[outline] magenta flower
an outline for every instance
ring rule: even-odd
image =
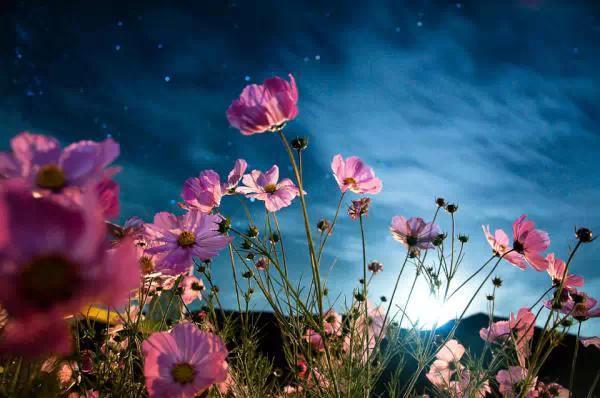
[[[251,84],[245,87],[238,99],[234,100],[227,110],[226,115],[230,125],[240,130],[243,135],[248,135],[281,129],[287,122],[294,119],[298,113],[297,105],[298,93],[294,77],[289,73],[290,83],[278,77],[274,77],[264,81],[262,85]]]
[[[564,302],[562,304],[560,311],[565,314],[569,314],[578,321],[582,322],[590,318],[600,317],[600,307],[596,307],[597,303],[597,300],[589,296],[585,293],[574,290],[569,291],[568,299]],[[550,301],[546,303],[547,307],[551,308],[552,302]]]
[[[119,306],[127,300],[131,291],[139,286],[140,274],[134,246],[129,240],[112,247],[105,241],[106,228],[103,221],[101,211],[93,195],[87,195],[82,206],[68,206],[48,198],[35,198],[21,180],[4,183],[0,191],[0,301],[12,320],[18,318],[20,322],[39,325],[42,318],[61,324],[63,316],[79,312],[84,306],[92,303]],[[23,333],[36,333],[36,328],[24,326]]]
[[[566,265],[561,259],[555,258],[554,252],[547,255],[546,259],[548,266],[547,271],[551,279],[554,286],[558,288],[561,284],[561,282],[564,278],[563,288],[570,290],[575,287],[579,287],[583,286],[584,282],[584,278],[573,274],[565,273],[566,269]]]
[[[202,261],[210,260],[214,257],[234,239],[219,232],[219,224],[223,219],[218,215],[205,214],[197,210],[190,210],[182,216],[176,216],[167,212],[160,212],[155,215],[153,223],[145,225],[146,232],[155,245],[146,249],[146,253],[160,255],[155,264],[155,270],[167,274],[178,274],[188,271],[195,257]]]
[[[279,178],[279,171],[278,166],[274,165],[271,169],[264,173],[258,170],[254,170],[249,174],[244,175],[242,179],[242,186],[238,187],[237,191],[243,194],[247,197],[257,199],[265,202],[265,206],[268,211],[274,212],[290,205],[293,199],[299,194],[299,190],[290,179],[286,178],[278,182]]]
[[[382,181],[376,177],[372,169],[368,166],[359,158],[355,156],[351,156],[344,160],[340,153],[334,156],[331,166],[334,176],[342,192],[349,190],[355,193],[362,194],[376,194],[380,192],[382,188]]]
[[[592,338],[582,339],[580,340],[582,344],[586,347],[590,346],[591,345],[597,348],[598,349],[600,349],[600,337],[590,337]]]
[[[546,270],[548,266],[547,261],[541,253],[549,247],[550,241],[548,234],[544,231],[535,228],[535,224],[531,221],[525,221],[526,215],[523,215],[513,223],[513,244],[511,248],[509,245],[509,239],[505,232],[501,230],[496,230],[494,236],[491,235],[489,226],[482,226],[487,239],[493,250],[495,256],[501,256],[508,261],[518,267],[524,270],[528,264],[538,271]]]
[[[537,378],[533,379],[530,385],[524,385],[524,381],[526,380],[528,373],[527,369],[517,366],[510,366],[508,370],[500,370],[496,376],[500,392],[504,398],[516,398],[518,397],[533,398],[537,396],[535,389],[535,386]]]
[[[436,359],[432,364],[429,371],[426,376],[431,383],[438,387],[448,387],[450,384],[450,379],[458,370],[459,372],[465,367],[460,362],[461,359],[465,352],[465,348],[457,340],[453,339],[447,342],[436,354]]]
[[[226,381],[228,371],[228,365],[226,361],[228,352],[222,340],[216,335],[201,331],[191,323],[180,323],[169,332],[153,333],[148,339],[143,342],[142,349],[145,358],[144,369],[147,390],[150,397],[172,397],[184,398],[197,396],[214,384]]]
[[[511,335],[511,331],[510,326],[508,321],[498,321],[491,324],[488,328],[484,328],[480,329],[480,336],[484,341],[491,342],[495,342],[506,339]]]
[[[442,233],[438,225],[433,223],[426,223],[422,218],[414,217],[407,220],[402,216],[396,216],[392,218],[390,231],[394,239],[400,242],[409,250],[429,249],[434,248],[433,241]]]
[[[220,206],[221,199],[225,195],[235,194],[235,190],[241,179],[247,167],[246,161],[242,159],[238,159],[235,163],[234,169],[229,173],[227,181],[222,183],[219,174],[212,170],[206,170],[201,172],[198,177],[189,178],[185,181],[181,196],[185,202],[183,206],[189,209],[197,209],[205,213],[210,213],[216,207]]]
[[[541,253],[549,247],[550,241],[548,233],[544,231],[535,228],[534,222],[530,221],[525,221],[526,215],[523,215],[513,223],[513,250],[522,256],[523,259],[539,272],[547,269],[547,261]]]
[[[11,140],[12,153],[0,153],[0,176],[7,178],[19,178],[25,180],[32,190],[42,195],[49,193],[59,193],[70,188],[82,189],[92,183],[96,183],[106,177],[110,177],[117,169],[106,169],[119,155],[119,145],[110,138],[102,142],[86,141],[80,141],[72,144],[62,149],[57,140],[52,137],[25,132],[18,135]]]
[[[201,279],[199,279],[191,274],[184,277],[178,286],[182,289],[181,297],[183,302],[187,305],[191,304],[194,300],[202,300],[202,293],[204,289],[204,285]]]

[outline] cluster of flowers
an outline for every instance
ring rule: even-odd
[[[3,312],[0,339],[0,354],[36,358],[52,355],[44,367],[58,372],[61,383],[67,390],[75,368],[86,374],[95,369],[89,352],[76,364],[55,359],[74,350],[69,322],[95,305],[116,309],[129,308],[127,315],[137,321],[146,318],[147,298],[158,300],[165,291],[177,291],[184,306],[203,298],[204,282],[193,274],[196,265],[209,262],[232,243],[230,220],[218,211],[224,196],[237,195],[263,202],[266,210],[271,214],[291,205],[294,198],[306,196],[300,176],[296,175],[297,185],[290,178],[281,178],[277,164],[266,171],[254,170],[247,173],[248,163],[239,158],[225,180],[216,172],[208,169],[185,181],[181,194],[182,215],[159,211],[150,224],[132,217],[122,227],[109,222],[119,215],[119,185],[112,179],[120,170],[111,165],[119,155],[119,145],[110,138],[102,142],[80,141],[63,148],[53,137],[25,132],[11,139],[11,152],[0,153],[0,305]],[[150,332],[141,346],[145,387],[150,396],[194,397],[214,386],[223,395],[232,385],[226,344],[213,329],[200,329],[196,322],[181,321],[169,329]],[[286,386],[283,393],[293,395],[314,384],[326,389],[333,381],[328,373],[338,360],[368,363],[387,331],[389,312],[367,300],[367,282],[363,279],[363,291],[356,294],[348,323],[331,308],[321,314],[319,325],[305,328],[303,339],[315,356],[327,352],[328,363],[319,364],[302,357],[298,360],[296,376],[304,382]],[[513,244],[501,229],[491,234],[488,226],[483,229],[494,255],[522,269],[531,268],[549,273],[555,293],[545,306],[581,322],[600,315],[595,300],[575,288],[583,287],[583,278],[568,273],[569,266],[552,254],[542,255],[549,246],[549,235],[522,216],[513,225]],[[270,132],[281,134],[285,124],[296,117],[298,94],[293,76],[289,81],[274,77],[259,85],[248,85],[225,113],[231,125],[245,135]],[[507,321],[494,322],[479,333],[487,343],[513,347],[518,360],[496,375],[499,391],[506,397],[522,396],[525,389],[528,397],[565,396],[565,388],[555,384],[546,385],[529,376],[527,368],[536,317],[529,308],[522,308]],[[481,398],[491,391],[491,381],[460,363],[466,349],[453,338],[440,348],[426,376],[437,389],[454,397],[468,396],[467,391],[476,391]],[[438,225],[419,218],[393,217],[390,228],[392,236],[407,248],[407,257],[418,258],[422,253],[438,247],[445,237]],[[380,193],[383,183],[359,157],[335,155],[330,166],[343,198],[348,191],[363,195]],[[119,337],[126,321],[116,321],[118,325],[110,328],[102,351],[123,350],[130,342]],[[352,201],[347,214],[354,220],[367,216],[371,199],[364,197]],[[257,271],[267,272],[269,259],[261,256],[253,261]],[[322,219],[317,228],[326,235],[332,234],[334,223]],[[298,139],[289,144],[283,139],[288,151],[305,149],[306,141]],[[383,271],[383,264],[373,260],[367,267],[373,274]],[[578,230],[579,242],[592,241],[589,230]],[[439,202],[451,214],[458,206]],[[599,346],[598,337],[582,342]],[[318,269],[318,256],[312,253],[312,260]],[[98,396],[98,391],[87,391],[85,396]],[[330,351],[336,353],[331,364]]]

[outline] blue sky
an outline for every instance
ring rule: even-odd
[[[0,56],[3,93],[0,99],[1,145],[6,149],[9,137],[25,129],[53,134],[65,142],[86,138],[101,139],[110,134],[122,144],[121,173],[123,216],[139,215],[149,221],[156,210],[174,210],[182,181],[208,167],[225,174],[238,156],[246,159],[252,168],[264,169],[279,163],[283,176],[292,176],[278,141],[271,135],[244,137],[228,126],[223,112],[245,84],[276,75],[295,74],[300,90],[299,117],[287,127],[287,134],[309,136],[305,176],[313,220],[332,216],[339,195],[328,166],[334,154],[359,155],[372,165],[385,186],[375,198],[368,221],[368,258],[381,260],[386,268],[373,284],[375,295],[388,295],[405,252],[386,232],[390,219],[395,214],[432,218],[434,197],[442,196],[459,204],[458,223],[460,231],[471,236],[463,268],[465,274],[486,259],[490,251],[481,233],[481,223],[508,230],[513,220],[525,212],[552,236],[552,250],[566,258],[576,224],[600,230],[598,156],[600,152],[600,9],[591,2],[529,1],[501,2],[386,1],[357,4],[339,1],[235,2],[131,2],[126,8],[117,1],[91,5],[2,5],[15,34],[1,39],[11,51]],[[358,226],[345,218],[334,234],[325,261],[336,264],[328,278],[332,291],[349,292],[361,274]],[[497,273],[506,280],[498,296],[498,311],[504,315],[536,300],[548,283],[548,276],[502,264]],[[308,273],[297,204],[280,213],[296,276]],[[572,268],[587,278],[586,292],[600,293],[599,247],[596,243],[583,248]],[[222,292],[231,291],[227,264],[223,257],[214,266]],[[234,201],[225,204],[224,211],[241,221],[243,214]],[[600,332],[600,322],[590,320],[584,329],[587,334]],[[483,297],[472,310],[485,309]],[[418,303],[427,301],[422,286]]]

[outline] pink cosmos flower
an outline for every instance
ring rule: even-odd
[[[559,287],[564,276],[565,279],[563,285],[564,288],[569,290],[575,287],[579,287],[583,286],[584,282],[584,278],[573,274],[565,273],[566,267],[565,263],[561,259],[555,258],[554,252],[547,255],[546,259],[548,266],[547,271],[555,287]]]
[[[503,230],[499,229],[495,230],[494,235],[491,234],[489,226],[482,226],[483,230],[487,240],[491,247],[494,255],[499,257],[501,256],[508,261],[524,271],[526,269],[526,265],[522,256],[515,252],[509,245],[509,237]]]
[[[196,277],[192,274],[191,274],[184,277],[178,286],[182,289],[181,298],[186,305],[192,304],[191,303],[196,300],[202,300],[202,294],[204,287],[202,280]]]
[[[525,261],[538,271],[544,271],[547,267],[547,261],[541,253],[549,247],[550,241],[548,233],[544,231],[535,228],[534,222],[530,221],[525,221],[526,215],[523,215],[513,223],[513,249],[522,256]]]
[[[345,161],[339,153],[333,157],[331,166],[336,180],[342,192],[349,190],[355,193],[362,194],[376,194],[380,192],[382,188],[382,181],[376,177],[372,169],[368,166],[359,158],[355,156],[348,157]]]
[[[239,98],[233,101],[226,113],[230,125],[240,130],[243,135],[248,135],[281,129],[285,123],[295,118],[298,113],[297,105],[298,93],[294,77],[289,73],[290,83],[278,77],[274,77],[264,81],[262,85],[251,84],[244,88]]]
[[[432,364],[429,371],[426,376],[431,383],[438,387],[448,387],[450,384],[450,379],[457,371],[460,372],[464,367],[460,363],[460,361],[465,352],[465,348],[457,340],[453,339],[447,342],[436,354],[436,359]]]
[[[221,182],[219,174],[212,170],[206,170],[201,172],[198,177],[189,178],[185,182],[181,195],[185,202],[183,206],[189,209],[197,209],[205,213],[210,213],[212,209],[219,206],[223,196],[235,194],[235,190],[247,168],[247,162],[243,159],[237,159],[234,168],[229,174],[226,182]]]
[[[433,223],[426,223],[422,218],[414,217],[407,220],[402,216],[394,216],[391,222],[390,231],[394,239],[400,242],[409,250],[429,249],[434,248],[433,242],[437,236],[441,234],[441,231],[438,225]]]
[[[304,340],[309,343],[310,347],[314,350],[319,352],[323,352],[325,349],[324,342],[322,336],[318,333],[312,329],[307,329],[304,335]]]
[[[374,260],[368,264],[368,270],[374,274],[378,273],[382,271],[383,271],[384,267],[382,263],[378,261]]]
[[[167,212],[160,212],[155,215],[153,223],[145,225],[146,232],[156,245],[148,248],[144,251],[149,254],[157,254],[161,255],[156,262],[156,270],[166,274],[179,274],[187,271],[192,264],[193,256],[204,262],[214,257],[234,239],[219,233],[219,224],[222,220],[221,216],[205,214],[197,210],[191,210],[182,216],[176,216]]]
[[[11,140],[12,153],[0,153],[0,176],[23,179],[31,189],[41,195],[52,193],[59,193],[72,188],[79,190],[114,174],[118,169],[107,169],[108,165],[114,161],[119,155],[119,145],[110,138],[102,142],[86,141],[80,141],[72,144],[63,149],[57,140],[48,136],[25,132],[18,135]]]
[[[490,342],[501,342],[507,339],[512,338],[517,355],[520,364],[525,365],[526,358],[529,356],[529,344],[534,335],[535,315],[531,312],[529,308],[525,307],[519,310],[516,317],[511,311],[509,321],[500,321],[492,323],[489,328],[482,328],[480,331],[480,337],[484,340]]]
[[[586,347],[590,346],[591,345],[597,348],[598,349],[600,349],[600,337],[590,337],[592,338],[582,339],[580,340],[582,344]]]
[[[523,385],[524,380],[527,378],[528,370],[519,366],[512,366],[507,370],[501,370],[497,373],[496,377],[499,387],[500,392],[504,398],[514,398],[521,397],[532,398],[536,397],[535,386],[537,378],[532,381],[531,385]]]
[[[552,383],[546,384],[542,382],[538,382],[535,391],[535,397],[544,398],[569,398],[570,394],[569,390],[557,383]]]
[[[323,319],[323,324],[326,335],[330,335],[341,336],[342,332],[342,316],[340,315],[332,309],[330,309],[324,314]]]
[[[569,292],[568,298],[562,305],[560,312],[571,315],[572,317],[581,322],[591,318],[600,317],[600,307],[596,307],[597,303],[597,300],[589,296],[585,293],[574,289]],[[547,307],[551,308],[551,301],[546,304]]]
[[[246,195],[246,197],[257,199],[265,202],[265,206],[268,211],[274,212],[290,205],[293,199],[299,194],[299,190],[290,179],[286,178],[278,182],[279,178],[279,168],[275,164],[271,169],[264,173],[258,170],[254,170],[249,174],[244,175],[242,179],[243,186],[238,187],[237,191]]]
[[[504,255],[503,258],[522,269],[526,269],[526,265],[529,264],[538,271],[546,270],[548,266],[547,261],[541,253],[549,247],[550,241],[548,233],[539,229],[535,229],[535,224],[531,221],[525,221],[526,215],[523,215],[513,223],[513,245],[509,248],[509,240],[507,235],[501,230],[496,230],[494,237],[490,233],[489,226],[483,227],[485,235],[493,250],[495,255],[500,256]]]
[[[364,303],[356,303],[353,308],[360,313],[358,317],[350,326],[353,332],[346,335],[343,344],[343,351],[359,357],[361,361],[365,362],[378,343],[386,337],[386,333],[387,323],[384,324],[385,316],[385,310],[380,306],[376,306],[369,300],[367,300],[367,315],[365,318]],[[349,338],[352,333],[353,339]]]
[[[351,200],[352,204],[347,209],[348,214],[352,220],[358,220],[362,216],[368,216],[369,206],[370,208],[371,199],[367,197],[364,197],[357,200]]]
[[[63,316],[79,312],[87,304],[104,304],[110,306],[119,306],[127,300],[131,291],[139,286],[140,274],[134,247],[129,240],[111,248],[105,240],[106,229],[101,212],[93,195],[87,195],[83,206],[68,206],[47,198],[35,198],[29,189],[19,181],[12,181],[4,184],[0,189],[0,258],[0,302],[14,321],[17,317],[21,323],[28,320],[37,325],[44,319],[61,324]],[[36,332],[36,328],[24,326],[24,334]],[[23,336],[24,341],[30,337]]]
[[[216,335],[201,331],[191,323],[179,323],[169,332],[153,333],[148,339],[143,342],[142,351],[145,359],[144,372],[147,389],[150,397],[165,397],[182,398],[193,397],[200,394],[212,385],[226,380],[228,372],[228,365],[226,361],[228,352],[222,340]]]

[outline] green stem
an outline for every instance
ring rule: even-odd
[[[578,357],[578,350],[580,342],[579,343],[582,322],[578,322],[578,326],[577,337],[575,342],[575,346],[573,356],[569,381],[569,396],[572,397],[573,395],[573,388],[575,372],[575,369]]]

